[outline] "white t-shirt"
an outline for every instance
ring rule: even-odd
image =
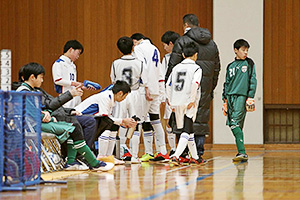
[[[77,75],[76,66],[71,60],[71,59],[66,56],[62,55],[58,60],[56,60],[52,67],[52,74],[56,92],[60,94],[70,90],[75,86],[71,86],[71,82],[76,81],[77,81]],[[81,102],[81,97],[77,96],[71,100],[63,105],[64,107],[69,108],[73,108]]]
[[[151,44],[149,40],[145,39],[146,40],[141,41],[138,45],[134,47],[134,55],[140,60],[144,62],[145,68],[145,72],[147,75],[147,86],[151,95],[160,95],[162,91],[163,93],[164,91],[164,87],[162,87],[158,84],[161,82],[163,86],[164,80],[164,76],[162,66],[160,60],[160,53],[158,49],[153,45]]]
[[[113,90],[106,90],[96,94],[95,94],[89,97],[79,104],[79,105],[75,107],[75,110],[81,112],[82,114],[86,114],[98,116],[107,116],[111,118],[114,122],[114,123],[118,125],[122,123],[122,119],[117,118],[113,118],[112,115],[113,107],[115,106],[114,95],[112,91]]]
[[[192,102],[194,102],[198,99],[200,98],[200,84],[202,76],[202,69],[193,60],[189,59],[185,59],[180,63],[173,68],[169,78],[166,85],[167,89],[167,96],[172,107],[173,106],[180,106],[187,105]]]
[[[146,75],[144,71],[143,62],[139,60],[131,55],[125,55],[118,59],[112,62],[111,73],[110,75],[112,84],[115,84],[117,80],[122,80],[127,82],[130,86],[132,90],[137,90],[140,86],[140,84],[146,85],[147,80],[145,76]]]

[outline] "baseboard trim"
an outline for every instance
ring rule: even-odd
[[[245,144],[245,149],[248,150],[262,151],[267,150],[300,150],[300,144]],[[219,150],[236,150],[236,145],[234,144],[205,144],[205,149],[214,151],[214,150],[218,151]]]

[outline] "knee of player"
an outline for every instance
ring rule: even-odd
[[[146,132],[151,131],[153,130],[153,128],[150,122],[143,122],[142,125],[143,131],[148,131]]]

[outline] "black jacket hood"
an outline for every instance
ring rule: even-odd
[[[209,30],[204,28],[199,27],[195,27],[195,28],[190,29],[185,35],[189,37],[195,41],[199,44],[201,44],[205,45],[209,43],[211,39],[211,34]]]

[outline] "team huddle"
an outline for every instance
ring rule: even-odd
[[[153,45],[151,40],[140,33],[136,33],[129,37],[121,37],[117,42],[117,47],[124,56],[112,62],[110,77],[112,85],[80,102],[84,90],[95,90],[101,87],[95,83],[85,84],[77,81],[77,74],[75,62],[83,52],[83,46],[77,40],[70,40],[64,45],[64,54],[52,65],[52,74],[56,92],[60,94],[56,99],[40,88],[42,84],[45,71],[43,67],[36,63],[30,63],[21,67],[18,81],[22,82],[16,91],[38,91],[42,93],[42,130],[53,133],[65,139],[60,141],[65,148],[66,170],[83,170],[106,171],[112,169],[113,164],[123,164],[129,160],[132,164],[144,162],[169,162],[175,165],[179,165],[183,163],[200,164],[206,162],[203,158],[205,135],[209,132],[208,123],[210,102],[213,97],[213,91],[217,84],[220,67],[217,45],[212,41],[208,30],[198,27],[198,18],[192,14],[184,15],[183,22],[185,34],[181,37],[173,31],[168,31],[162,36],[161,40],[167,53],[161,63],[161,56],[157,47]],[[223,112],[227,117],[227,123],[235,136],[238,153],[233,161],[246,161],[248,157],[245,151],[242,130],[246,112],[254,110],[254,98],[256,87],[256,77],[254,63],[247,56],[249,45],[245,40],[237,40],[234,45],[236,60],[228,65],[224,87],[223,97],[224,103]],[[167,149],[164,129],[161,122],[160,109],[161,104],[165,106],[164,119],[167,119],[166,132],[170,153]],[[117,137],[120,137],[120,159],[115,158],[113,154]],[[139,158],[140,138],[142,134],[144,142],[144,155]],[[125,144],[129,138],[130,148]],[[99,145],[94,146],[97,140]],[[152,148],[155,143],[155,152]],[[178,141],[176,146],[176,135]],[[82,156],[78,157],[77,152]]]

